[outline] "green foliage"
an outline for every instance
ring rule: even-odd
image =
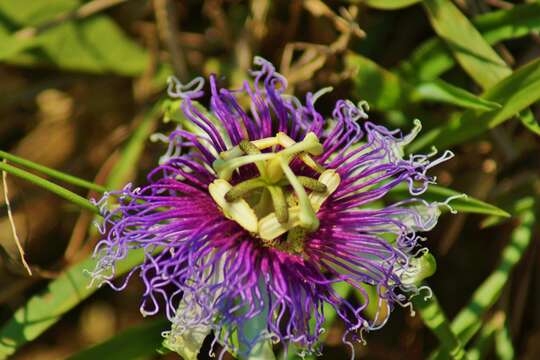
[[[414,306],[419,312],[425,325],[433,332],[438,339],[445,354],[448,354],[449,358],[456,360],[458,360],[466,358],[466,354],[462,344],[451,329],[450,324],[435,295],[429,298],[425,297],[421,294],[420,294],[411,299]]]
[[[140,75],[148,66],[149,57],[146,51],[127,37],[119,27],[108,16],[99,14],[77,21],[67,21],[47,29],[30,38],[20,37],[15,37],[13,33],[26,27],[38,27],[53,20],[59,15],[76,9],[84,2],[76,0],[22,1],[1,0],[0,5],[0,39],[4,45],[0,51],[0,59],[14,64],[30,66],[52,66],[68,70],[80,71],[96,73],[113,72],[121,75],[130,76]]]
[[[468,109],[487,110],[497,109],[501,107],[498,103],[480,98],[464,89],[455,86],[439,79],[413,84],[404,80],[398,75],[383,68],[371,60],[359,54],[349,53],[346,59],[347,67],[357,72],[354,78],[355,95],[367,101],[372,109],[389,110],[403,109],[410,105],[425,102],[435,102],[444,103]]]
[[[522,210],[519,216],[521,223],[512,233],[510,243],[503,249],[501,259],[499,264],[495,270],[477,289],[474,293],[468,305],[458,313],[452,322],[451,329],[458,337],[465,345],[475,335],[482,325],[482,318],[485,314],[499,298],[503,289],[507,283],[513,269],[520,260],[527,249],[531,241],[533,228],[536,220],[536,216],[537,206],[534,198],[529,197],[522,199]],[[431,355],[431,359],[440,359],[445,357],[443,352],[437,352]]]
[[[455,6],[452,2],[444,0],[424,0],[423,3],[427,11],[429,19],[434,29],[437,33],[446,43],[453,55],[467,73],[478,83],[485,88],[489,88],[505,77],[511,74],[511,71],[504,62],[485,40],[469,21]]]
[[[97,288],[88,286],[90,278],[83,270],[93,270],[96,265],[96,259],[89,258],[72,267],[50,283],[44,291],[30,298],[28,302],[14,312],[13,316],[0,330],[0,359],[5,359],[12,354],[21,346],[37,337],[59,320],[62,316],[97,290]],[[144,257],[144,249],[131,251],[127,257],[116,265],[115,276],[119,276],[127,272],[142,261]]]
[[[481,134],[490,129],[515,116],[540,99],[540,58],[521,68],[485,92],[481,97],[486,100],[501,104],[502,108],[486,112],[476,111],[467,111],[460,117],[452,119],[448,124],[433,129],[421,137],[410,146],[409,150],[414,152],[431,144],[436,143],[438,148],[446,148],[454,146]]]
[[[479,15],[473,19],[472,23],[482,34],[483,38],[490,44],[494,44],[501,41],[521,37],[533,32],[540,30],[540,4],[536,3],[517,5],[507,10],[499,10]],[[435,79],[450,69],[455,65],[455,61],[449,48],[445,44],[444,39],[436,37],[428,40],[418,47],[414,52],[407,60],[402,62],[399,68],[399,73],[409,80],[414,81],[424,80],[425,81]]]

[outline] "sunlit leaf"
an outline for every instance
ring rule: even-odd
[[[517,5],[510,9],[494,11],[476,16],[473,20],[473,25],[479,30],[486,41],[491,45],[503,40],[517,38],[528,34],[532,32],[540,30],[540,4],[536,3],[529,4]],[[435,79],[455,65],[455,61],[449,49],[440,38],[433,38],[426,41],[415,50],[408,60],[403,62],[399,68],[399,73],[405,76],[407,80],[413,82],[431,80]]]
[[[35,26],[51,20],[60,14],[72,11],[79,7],[84,2],[75,0],[24,1],[0,0],[0,37],[8,46],[3,48],[0,52],[0,58],[14,64],[26,65],[55,66],[63,69],[98,73],[111,72],[129,76],[139,75],[146,69],[149,59],[147,52],[124,34],[122,30],[108,17],[104,15],[96,15],[84,19],[68,21],[52,27],[29,39],[15,39],[11,34],[27,26]]]
[[[352,71],[356,71],[354,78],[355,89],[354,96],[367,101],[372,108],[382,110],[389,110],[402,109],[407,105],[424,101],[444,103],[464,108],[490,110],[501,107],[497,103],[483,99],[463,89],[439,79],[414,85],[405,81],[395,74],[383,68],[373,61],[359,54],[349,53],[346,58],[346,64]]]
[[[486,112],[468,110],[461,117],[452,119],[448,124],[433,129],[409,146],[410,151],[416,151],[431,144],[435,145],[439,148],[447,148],[459,144],[483,133],[487,130],[495,127],[519,113],[540,99],[540,58],[519,69],[510,76],[488,90],[482,95],[483,99],[501,104],[502,108]]]
[[[443,0],[424,0],[423,3],[427,11],[429,18],[434,29],[437,33],[447,44],[456,59],[467,73],[478,83],[485,88],[489,88],[512,73],[506,64],[468,20],[456,7],[451,1]]]
[[[396,75],[380,66],[371,60],[359,54],[349,53],[346,58],[346,63],[349,68],[357,71],[354,77],[355,93],[356,97],[367,101],[371,107],[378,109],[393,109],[402,108],[406,103],[410,102],[413,89],[410,85],[404,82]]]
[[[483,99],[461,88],[455,86],[439,79],[435,79],[435,80],[418,84],[415,88],[415,94],[420,100],[429,101],[435,101],[454,105],[469,109],[486,110],[491,110],[501,108],[501,106],[497,103]]]

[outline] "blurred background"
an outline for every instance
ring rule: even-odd
[[[456,64],[431,22],[436,15],[417,1],[382,1],[256,0],[249,1],[229,0],[181,1],[167,0],[48,0],[0,1],[0,150],[116,189],[131,181],[143,183],[145,171],[155,166],[165,147],[147,140],[152,133],[169,131],[175,126],[162,120],[158,102],[166,98],[165,81],[170,73],[185,81],[199,75],[220,74],[224,85],[238,86],[246,77],[255,54],[272,61],[289,82],[290,91],[302,98],[305,93],[331,85],[335,91],[321,98],[318,111],[328,116],[336,99],[368,100],[371,120],[393,128],[412,129],[412,119],[421,118],[426,134],[466,112],[495,110],[494,104],[476,98],[488,86],[482,86],[465,68]],[[516,214],[524,199],[539,198],[540,143],[534,127],[540,108],[533,102],[531,129],[512,116],[500,126],[441,138],[427,144],[451,148],[457,156],[434,170],[440,185],[466,193],[512,213],[512,218],[466,213],[444,215],[427,244],[438,260],[438,270],[429,282],[450,320],[467,304],[473,292],[499,264],[502,250],[521,221]],[[7,175],[7,188],[15,225],[33,275],[29,276],[21,262],[8,217],[4,193],[0,199],[0,322],[7,322],[14,311],[69,267],[87,257],[98,239],[92,228],[93,215],[28,182]],[[70,311],[43,334],[21,347],[13,359],[62,359],[148,321],[138,312],[142,286],[135,280],[121,295],[104,287]],[[540,359],[540,265],[537,241],[533,237],[495,304],[483,317],[496,335],[513,341],[513,358]],[[509,69],[516,69],[540,57],[540,7],[535,1],[457,0],[451,5],[482,32]],[[366,335],[367,345],[355,347],[357,359],[425,359],[438,345],[437,339],[417,315],[411,318],[408,309],[397,308],[384,329]],[[328,329],[322,359],[349,358],[349,350],[340,342],[343,330],[338,321]],[[157,319],[148,338],[155,339],[168,324]],[[482,356],[501,359],[501,350],[491,343]],[[85,197],[99,197],[98,193],[67,187]],[[147,355],[147,359],[176,359],[175,354]],[[209,358],[205,347],[198,358]]]

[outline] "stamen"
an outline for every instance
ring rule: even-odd
[[[274,209],[278,222],[282,224],[288,222],[289,216],[287,204],[285,196],[281,187],[277,186],[268,186],[267,188],[269,191],[271,196]]]
[[[277,137],[269,137],[267,138],[259,139],[251,141],[251,145],[252,144],[260,150],[263,150],[270,147],[274,146],[278,144]],[[242,151],[238,145],[228,150],[220,153],[220,157],[224,160],[227,160],[238,157],[243,155],[243,149]]]
[[[327,186],[319,181],[316,180],[312,178],[303,176],[298,176],[298,179],[301,184],[306,188],[313,191],[325,193],[327,190]]]
[[[256,146],[249,141],[244,139],[239,143],[239,147],[245,154],[249,155],[253,155],[260,154],[261,152]],[[256,161],[255,164],[258,170],[261,177],[265,178],[266,176],[266,168],[265,163],[261,161]]]
[[[225,194],[225,199],[230,202],[234,201],[241,198],[252,190],[265,186],[267,184],[260,178],[253,178],[255,179],[250,179],[240,183],[236,185]]]
[[[242,140],[239,144],[239,148],[245,153],[249,155],[251,155],[260,154],[261,152],[256,146],[247,140]]]

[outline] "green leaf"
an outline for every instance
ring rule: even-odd
[[[354,78],[355,96],[367,101],[372,108],[383,110],[390,110],[401,109],[410,104],[422,101],[431,101],[445,103],[471,109],[490,110],[500,108],[499,104],[480,98],[469,92],[441,80],[434,80],[414,86],[402,79],[397,75],[383,68],[371,60],[359,54],[348,53],[345,59],[347,68],[357,72]]]
[[[36,65],[45,66],[53,66],[68,70],[81,71],[96,73],[113,72],[121,75],[132,76],[140,75],[147,67],[149,60],[149,56],[145,50],[126,36],[120,28],[108,17],[104,15],[96,15],[76,21],[70,20],[46,30],[30,39],[24,39],[14,38],[11,34],[20,29],[45,23],[64,13],[77,9],[84,2],[75,0],[51,0],[44,2],[38,0],[21,2],[6,0],[0,0],[0,37],[7,46],[0,51],[0,59],[13,64],[32,66]]]
[[[403,81],[396,75],[389,71],[381,67],[376,63],[366,57],[350,52],[345,59],[346,66],[350,69],[355,69],[357,73],[354,78],[355,92],[355,96],[367,101],[371,107],[378,109],[395,109],[404,107],[406,103],[410,102],[413,90],[411,86]]]
[[[411,299],[415,309],[419,312],[424,323],[434,334],[439,341],[444,352],[452,359],[458,360],[466,358],[466,353],[460,341],[452,330],[449,322],[437,299],[434,295],[428,299],[424,298],[424,296],[420,294]]]
[[[446,43],[457,60],[468,74],[472,78],[485,89],[489,88],[504,78],[510,75],[512,72],[505,63],[470,22],[456,7],[451,1],[443,0],[424,0],[423,3],[426,9],[430,21],[435,31]]]
[[[156,355],[156,349],[160,348],[163,338],[160,333],[167,327],[168,322],[164,319],[156,319],[158,320],[144,321],[143,325],[132,327],[109,339],[73,355],[67,358],[70,360],[93,360],[97,359],[104,360],[114,360],[118,359],[127,360],[137,360],[143,358],[149,358]]]
[[[473,20],[474,25],[483,35],[486,40],[491,44],[504,40],[518,38],[540,30],[540,3],[534,3],[515,5],[511,9],[494,11],[479,15]]]
[[[520,114],[519,118],[522,124],[528,129],[532,132],[538,135],[540,135],[540,122],[537,121],[533,113],[529,110],[525,110]]]
[[[536,3],[529,4],[517,5],[507,10],[494,11],[476,16],[473,21],[474,26],[479,30],[486,41],[490,44],[494,44],[503,40],[511,39],[523,36],[535,31],[540,31],[540,4]],[[455,61],[448,48],[444,43],[442,39],[437,38],[433,38],[426,41],[414,51],[409,60],[402,63],[399,67],[399,73],[403,75],[406,79],[413,82],[433,80],[451,68],[455,65]]]
[[[492,215],[502,217],[510,217],[509,213],[495,206],[476,199],[469,196],[465,197],[459,197],[452,200],[449,205],[457,211],[462,212]],[[436,201],[442,203],[446,201],[449,197],[458,196],[462,193],[440,186],[434,185],[430,185],[425,193],[420,196],[423,199],[430,201]],[[400,184],[391,190],[388,195],[391,198],[397,200],[402,200],[411,197],[407,184]]]
[[[430,101],[436,101],[450,104],[470,109],[481,110],[492,110],[501,108],[500,104],[480,98],[464,89],[455,86],[439,79],[435,79],[435,80],[418,84],[415,88],[415,94],[419,100]]]
[[[540,58],[521,68],[488,90],[482,95],[483,99],[501,104],[502,108],[488,112],[472,111],[466,111],[462,117],[452,119],[448,124],[433,129],[409,146],[410,151],[416,151],[433,143],[439,148],[447,148],[461,143],[481,134],[487,130],[495,127],[526,109],[532,104],[540,100]]]
[[[533,228],[535,223],[536,215],[536,206],[534,198],[530,197],[522,199],[523,206],[523,210],[519,217],[522,223],[512,232],[509,244],[503,249],[501,261],[495,270],[477,289],[472,296],[472,298],[467,306],[459,312],[452,322],[451,327],[453,332],[458,335],[459,339],[465,344],[477,333],[481,326],[483,317],[499,298],[509,278],[514,267],[520,260],[528,248],[531,241]],[[440,359],[444,358],[440,351],[436,351],[430,357],[430,359]]]
[[[96,259],[89,258],[75,265],[51,282],[43,292],[30,298],[28,302],[17,310],[12,317],[0,330],[0,359],[5,359],[12,354],[22,345],[36,338],[61,318],[66,313],[97,290],[97,288],[88,286],[89,278],[83,271],[87,269],[93,269],[96,265]],[[117,263],[115,276],[120,276],[144,260],[144,249],[131,250],[128,256],[123,260]]]
[[[422,0],[356,0],[355,3],[359,2],[365,4],[370,7],[382,10],[394,10],[399,9],[413,5],[420,2]]]

